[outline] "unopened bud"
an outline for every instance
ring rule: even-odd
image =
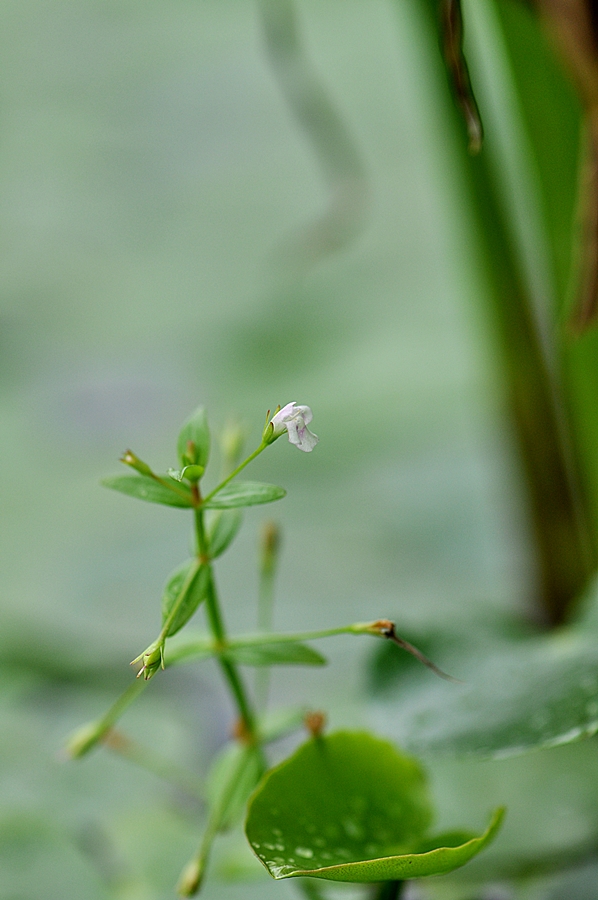
[[[164,669],[164,641],[157,641],[152,644],[141,654],[132,661],[130,665],[134,665],[140,662],[143,664],[137,674],[137,679],[143,675],[144,680],[149,680],[160,668]]]
[[[143,475],[152,477],[154,473],[148,465],[137,457],[131,450],[127,450],[119,460],[131,467]]]
[[[203,874],[202,867],[198,859],[194,859],[189,862],[182,871],[177,887],[178,896],[185,897],[194,896],[198,891],[200,887]]]
[[[68,738],[64,748],[65,754],[68,759],[77,759],[87,754],[103,737],[110,728],[103,720],[97,720],[80,727]]]
[[[275,426],[271,416],[271,410],[267,411],[265,425],[262,434],[262,442],[264,445],[268,445],[274,442],[280,435],[280,433],[275,433]],[[275,410],[274,415],[277,415],[281,408],[279,404]]]
[[[184,467],[180,474],[181,475],[181,479],[184,478],[191,483],[197,483],[202,476],[204,472],[204,467],[200,465],[192,464]]]
[[[243,744],[251,744],[254,740],[254,735],[249,728],[245,719],[241,717],[234,721],[231,731],[232,737],[236,740]]]

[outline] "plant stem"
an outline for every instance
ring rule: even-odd
[[[345,626],[341,626],[323,630],[294,633],[277,633],[257,634],[248,636],[257,644],[302,642],[340,635],[347,634],[361,635],[365,634],[376,635],[371,629],[371,623],[355,623]],[[230,646],[234,646],[239,643],[245,646],[249,642],[247,638],[242,635],[238,635],[228,642]]]
[[[325,900],[325,896],[321,889],[320,885],[316,883],[315,879],[300,878],[302,879],[298,879],[298,888],[308,900]]]
[[[218,661],[234,697],[247,735],[253,742],[256,738],[256,728],[255,717],[241,677],[234,663],[219,654]],[[228,642],[225,627],[221,613],[211,563],[208,562],[209,580],[206,598],[207,616],[212,634],[217,644],[224,645]],[[195,509],[195,521],[198,558],[202,561],[208,558],[209,549],[207,545],[203,516],[203,511],[200,507]]]
[[[378,891],[374,894],[375,900],[399,900],[402,894],[406,881],[389,881],[381,884]]]
[[[210,499],[224,487],[252,461],[269,445],[262,442],[256,450],[240,464],[225,478],[203,499],[203,503],[207,503]]]
[[[221,795],[215,799],[210,809],[205,829],[197,852],[186,868],[192,870],[194,874],[194,883],[191,891],[182,891],[183,896],[189,896],[197,893],[203,879],[213,843],[219,831],[223,829],[224,821],[230,804],[244,769],[248,764],[256,749],[247,747],[240,757],[227,783],[223,786]]]

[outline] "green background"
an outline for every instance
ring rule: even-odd
[[[292,251],[330,202],[329,182],[307,133],[296,123],[268,62],[257,7],[246,0],[71,0],[5,0],[0,11],[0,411],[2,517],[0,650],[2,659],[0,897],[10,900],[85,898],[168,898],[181,867],[197,844],[201,815],[196,803],[104,751],[69,766],[58,758],[63,739],[74,727],[99,714],[130,678],[128,664],[158,633],[161,590],[169,572],[186,558],[192,526],[185,511],[148,506],[100,488],[98,479],[118,469],[117,457],[127,446],[160,470],[174,464],[177,428],[198,402],[206,403],[215,431],[235,416],[248,426],[248,449],[257,443],[266,410],[293,400],[312,407],[320,444],[309,457],[280,440],[254,464],[248,477],[282,484],[289,496],[272,508],[247,511],[245,529],[218,568],[226,619],[232,632],[254,628],[258,529],[272,515],[284,530],[275,627],[304,630],[390,616],[400,629],[466,619],[484,610],[524,610],[534,577],[520,483],[484,300],[485,286],[442,74],[416,4],[378,0],[301,0],[297,5],[306,54],[354,143],[367,187],[367,203],[344,247],[313,260]],[[494,852],[503,859],[530,845],[540,853],[591,842],[598,829],[598,813],[586,776],[595,772],[596,751],[590,742],[508,762],[433,764],[440,827],[482,828],[492,807],[505,801],[512,808]],[[122,724],[127,733],[200,774],[228,735],[232,713],[211,661],[158,677]],[[332,660],[329,670],[275,670],[273,700],[326,708],[334,728],[370,725],[363,667],[373,643],[345,636],[320,647]],[[223,852],[205,888],[206,899],[290,896],[293,888],[261,879],[250,888],[221,881]],[[531,798],[548,780],[554,786],[539,806]]]

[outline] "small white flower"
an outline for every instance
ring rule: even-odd
[[[312,451],[319,440],[317,436],[310,431],[307,426],[311,422],[313,417],[312,410],[307,406],[298,406],[295,402],[291,402],[281,409],[274,415],[269,424],[272,428],[272,441],[284,433],[288,433],[289,442],[306,452]]]

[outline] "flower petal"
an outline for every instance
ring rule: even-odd
[[[319,438],[314,434],[306,426],[298,430],[299,441],[290,441],[293,443],[300,449],[306,452],[311,452],[319,441]],[[290,433],[289,435],[289,440],[291,440]]]
[[[275,414],[271,420],[271,424],[273,425],[273,435],[277,437],[284,433],[287,429],[287,421],[293,416],[296,405],[295,401],[286,405]]]
[[[272,438],[277,438],[286,431],[290,442],[305,452],[310,452],[319,440],[317,436],[310,432],[307,426],[313,419],[313,414],[311,408],[307,406],[298,406],[295,402],[291,402],[277,412],[270,422],[272,426]]]
[[[296,406],[294,415],[300,415],[306,426],[311,422],[313,418],[313,414],[311,408],[307,406]]]

